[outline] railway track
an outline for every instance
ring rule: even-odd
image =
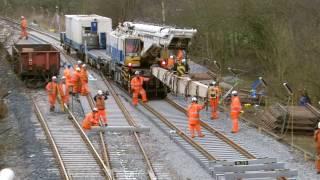
[[[72,113],[66,106],[65,108],[71,117],[69,121],[67,114],[59,114],[55,113],[55,117],[51,115],[53,114],[40,107],[47,107],[45,100],[41,99],[34,99],[33,102],[37,116],[52,147],[55,156],[59,166],[61,175],[65,179],[111,179],[109,175],[110,171],[104,164],[102,160],[90,141],[84,132],[82,131],[81,127]]]

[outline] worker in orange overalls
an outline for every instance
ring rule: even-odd
[[[92,112],[88,113],[85,117],[85,118],[82,123],[82,126],[85,131],[91,130],[91,126],[99,126],[99,121],[98,112],[97,108],[93,108]]]
[[[184,54],[182,49],[179,49],[176,57],[177,57],[177,61],[180,61],[181,63],[182,59],[184,59]]]
[[[218,119],[218,107],[221,94],[221,90],[217,82],[215,81],[214,81],[209,84],[208,92],[208,96],[211,108],[211,119]]]
[[[64,76],[63,75],[59,84],[59,92],[61,96],[62,100],[62,102],[68,106],[69,108],[69,84],[68,86],[66,79],[68,79]]]
[[[78,66],[81,70],[82,66],[82,60],[81,62],[80,60],[76,62],[78,63],[74,65],[74,69],[76,69]]]
[[[72,85],[72,77],[71,66],[69,63],[66,68],[65,66],[65,70],[64,68],[63,74],[66,79],[67,80],[65,80],[67,85],[70,86]]]
[[[74,96],[78,96],[78,95],[81,91],[81,77],[80,79],[81,75],[80,73],[81,69],[78,67],[77,67],[75,72],[72,77],[73,91],[72,91]]]
[[[187,113],[188,111],[189,128],[191,136],[193,139],[195,136],[195,131],[197,131],[199,137],[204,137],[204,134],[202,134],[201,129],[200,120],[200,116],[199,112],[203,109],[204,109],[205,105],[199,105],[196,97],[192,97],[192,103],[188,106]]]
[[[147,102],[147,97],[146,92],[143,88],[143,82],[149,80],[149,78],[146,78],[141,76],[139,71],[135,71],[135,76],[132,78],[131,83],[131,88],[133,93],[132,102],[135,107],[138,103],[138,98],[140,94],[142,98],[142,100],[144,103]]]
[[[88,74],[86,66],[86,64],[82,64],[82,67],[80,73],[81,77],[80,75],[81,83],[81,95],[84,96],[88,95],[89,91],[88,84]]]
[[[239,131],[239,127],[238,122],[239,116],[242,112],[243,113],[241,104],[240,99],[238,96],[238,92],[234,90],[234,91],[231,92],[232,97],[231,98],[230,112],[230,116],[232,120],[233,125],[231,133],[237,133]]]
[[[21,24],[20,22],[21,29],[21,33],[19,39],[22,39],[24,36],[27,40],[28,39],[27,26],[27,21],[24,16],[21,16]]]
[[[320,121],[318,124],[318,128],[315,132],[314,135],[314,139],[316,143],[316,154],[317,152],[316,160],[316,164],[317,174],[320,174]]]
[[[54,111],[55,107],[56,99],[58,91],[57,77],[55,76],[53,76],[52,79],[53,80],[46,85],[46,89],[48,93],[49,102],[50,106],[50,110],[51,112]]]
[[[105,106],[105,100],[107,100],[108,93],[103,93],[103,91],[102,90],[98,90],[98,92],[96,96],[94,98],[96,106],[98,110],[98,117],[102,119],[104,124],[107,125],[106,111]]]
[[[167,61],[167,69],[170,70],[174,67],[175,63],[175,61],[173,55],[170,55],[170,56]]]

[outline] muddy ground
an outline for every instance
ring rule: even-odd
[[[8,112],[4,118],[0,119],[0,169],[8,167],[13,169],[16,175],[16,179],[59,179],[57,169],[47,142],[39,124],[33,112],[32,104],[27,94],[23,84],[11,70],[11,66],[7,60],[5,51],[1,48],[0,53],[0,81],[2,93],[12,92],[3,99],[8,109]]]

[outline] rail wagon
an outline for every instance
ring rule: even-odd
[[[51,76],[59,74],[60,66],[60,52],[50,44],[14,44],[12,48],[12,55],[14,70],[15,74],[16,72],[20,78],[25,81],[28,87],[38,87],[48,80]]]

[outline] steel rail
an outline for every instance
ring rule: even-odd
[[[35,112],[42,127],[43,128],[49,142],[53,151],[53,153],[56,158],[58,164],[60,168],[60,173],[65,180],[71,180],[70,176],[68,172],[62,159],[61,155],[59,151],[56,143],[54,139],[43,115],[38,106],[34,101],[32,98],[32,102],[34,106],[35,110]]]
[[[112,180],[112,175],[111,171],[105,164],[99,154],[96,150],[86,134],[85,133],[81,127],[73,113],[70,110],[65,103],[64,106],[65,109],[71,117],[71,119],[75,127],[76,127],[84,141],[85,141],[93,154],[93,156],[94,156],[101,167],[104,173],[107,177],[108,179]]]
[[[109,169],[112,169],[110,162],[110,160],[107,146],[105,142],[105,139],[104,132],[99,131],[99,136],[102,148],[102,156],[105,163]],[[92,110],[95,106],[95,105],[94,101],[90,92],[88,92],[90,93],[86,96],[88,100],[89,104]],[[113,179],[115,179],[113,172],[112,175],[111,173]],[[101,123],[101,120],[100,121]]]
[[[239,145],[229,138],[211,126],[207,123],[201,120],[200,121],[200,125],[209,131],[209,132],[213,134],[223,141],[228,144],[236,150],[247,158],[250,159],[256,159],[256,157],[252,154]],[[170,99],[166,98],[165,100],[171,105],[177,109],[181,112],[187,115],[187,110],[183,107]]]
[[[129,112],[125,106],[122,102],[120,98],[115,91],[113,87],[110,83],[105,77],[101,72],[100,75],[102,78],[102,79],[108,88],[115,101],[123,113],[130,126],[138,127],[138,126],[134,119]],[[135,139],[136,139],[140,150],[143,156],[145,161],[147,164],[149,178],[152,180],[156,180],[157,178],[154,169],[150,160],[143,146],[139,136],[137,132],[134,132]]]

